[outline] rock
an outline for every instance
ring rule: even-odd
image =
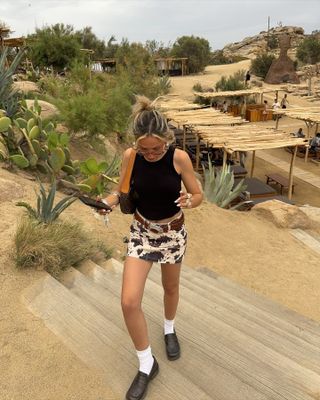
[[[304,212],[298,207],[294,205],[287,204],[277,200],[271,200],[255,205],[252,212],[257,214],[274,223],[277,227],[284,228],[289,228],[293,229],[298,228],[303,229],[307,229],[311,227],[312,223],[308,215]]]
[[[24,196],[24,191],[23,187],[19,184],[11,180],[0,178],[0,203],[7,201],[10,201],[14,199],[19,199]]]
[[[59,112],[57,108],[52,104],[44,101],[42,100],[38,100],[38,102],[41,107],[41,117],[44,118],[48,118],[58,114]],[[26,102],[28,107],[32,106],[34,104],[34,100],[27,99]]]
[[[306,214],[311,221],[315,230],[320,231],[320,208],[307,205],[305,205],[300,207],[300,211],[301,209],[305,215]]]
[[[292,47],[287,54],[295,59],[296,50],[299,45],[304,38],[308,36],[304,34],[304,29],[300,27],[288,26],[284,27],[279,27],[271,28],[269,32],[263,31],[256,35],[251,37],[247,37],[240,42],[233,43],[226,45],[223,49],[223,55],[226,57],[245,57],[250,59],[254,59],[260,54],[267,50],[267,46],[268,36],[273,35],[278,38],[285,33],[290,36],[291,44]],[[274,49],[274,53],[278,54],[279,50]]]
[[[39,88],[35,82],[27,81],[18,81],[13,83],[13,89],[21,91],[25,93],[32,92],[40,92]]]

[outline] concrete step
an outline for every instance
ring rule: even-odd
[[[177,329],[182,342],[189,346],[191,342],[211,359],[213,366],[220,366],[248,386],[250,386],[269,399],[287,398],[293,399],[310,398],[304,392],[316,391],[320,383],[320,376],[302,365],[270,348],[253,338],[224,322],[219,320],[217,316],[212,315],[203,310],[203,299],[196,293],[189,293],[188,301],[183,297],[180,302],[179,309],[179,317],[177,323]],[[148,317],[159,318],[163,311],[159,301],[162,297],[162,288],[150,278],[146,283],[144,302],[144,309]],[[117,290],[118,284],[111,281],[110,273],[97,268],[99,284],[104,285],[111,290]],[[225,380],[223,385],[228,385]],[[261,335],[265,334],[262,329]]]
[[[134,349],[123,321],[119,295],[99,285],[87,276],[80,272],[74,269],[70,269],[67,274],[64,274],[62,281],[65,286],[77,297],[88,304],[102,315],[107,320],[121,330],[121,336],[115,337],[111,336],[114,340],[124,342],[129,350],[134,353]],[[198,384],[199,382],[187,378],[179,372],[179,368],[165,359],[162,328],[159,324],[151,322],[152,329],[151,333],[153,338],[152,343],[154,353],[159,361],[161,370],[157,380],[157,389],[163,398],[204,399],[210,399]],[[129,371],[123,367],[123,374],[130,376],[135,370],[130,367]],[[201,367],[201,357],[198,356],[195,360],[196,366]],[[89,274],[88,264],[82,271]],[[169,392],[167,388],[172,388]],[[149,393],[148,398],[152,398]],[[93,270],[90,274],[94,274]],[[199,372],[202,373],[200,367]],[[109,283],[112,276],[109,278]],[[164,368],[161,367],[166,364]]]
[[[210,397],[213,393],[215,399],[231,400],[240,394],[242,399],[260,399],[271,398],[264,395],[242,381],[220,365],[220,359],[213,360],[207,352],[203,350],[197,341],[197,338],[191,338],[182,334],[181,338],[182,353],[185,345],[188,350],[189,357],[186,355],[182,358],[174,363],[176,368],[190,381],[200,386]],[[161,363],[161,365],[170,363],[164,357],[163,331],[162,308],[158,298],[158,291],[162,289],[158,285],[157,290],[151,289],[155,296],[152,295],[153,301],[144,301],[144,309],[146,313],[153,351]],[[91,263],[91,265],[87,263],[85,267],[85,271],[81,270],[91,277],[94,285],[104,287],[113,292],[116,297],[118,295],[121,276],[119,274],[117,279],[113,279],[113,275],[107,272],[98,266]],[[109,312],[107,306],[102,306],[102,312]],[[92,302],[100,303],[96,299]],[[211,379],[213,374],[216,379]],[[148,281],[147,285],[150,286]]]
[[[129,349],[129,343],[124,332],[118,328],[85,302],[74,295],[60,283],[49,275],[47,275],[33,286],[27,289],[23,295],[23,299],[29,310],[38,317],[42,319],[45,325],[69,348],[84,362],[91,367],[106,371],[108,383],[112,383],[113,388],[119,393],[123,393],[123,389],[130,384],[130,378],[129,371],[134,371],[136,363],[135,355]]]
[[[311,235],[305,231],[301,229],[292,229],[291,228],[290,233],[301,242],[303,243],[308,247],[317,253],[320,254],[320,240],[315,236]]]

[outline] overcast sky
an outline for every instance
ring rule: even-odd
[[[299,26],[304,28],[307,34],[313,30],[320,29],[320,0],[270,0],[266,1],[261,0],[160,0],[62,0],[0,0],[0,20],[6,23],[14,32],[13,37],[34,33],[36,27],[58,23],[72,24],[77,30],[91,25],[94,33],[100,38],[107,41],[113,34],[119,43],[122,38],[127,38],[130,42],[135,41],[143,42],[154,39],[165,44],[173,44],[178,37],[185,35],[193,35],[202,37],[207,39],[213,49],[219,49],[231,42],[239,41],[248,36],[252,36],[267,28],[268,15],[271,20],[271,27],[279,24]]]

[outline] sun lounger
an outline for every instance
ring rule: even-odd
[[[267,197],[274,196],[278,195],[275,189],[256,178],[246,178],[245,177],[244,182],[247,187],[245,190],[250,193],[250,199],[262,197]],[[235,186],[239,181],[239,179],[235,179]]]

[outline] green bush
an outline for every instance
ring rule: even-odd
[[[192,87],[193,91],[198,92],[203,92],[203,90],[202,86],[198,81],[195,85],[194,83],[193,89]]]
[[[279,46],[279,42],[277,36],[274,34],[270,35],[267,39],[267,45],[270,50],[273,50],[278,48]]]
[[[305,64],[314,64],[320,61],[320,40],[315,37],[311,36],[306,38],[302,41],[298,47],[297,52],[297,56],[298,60]]]
[[[210,47],[209,43],[206,39],[198,37],[192,36],[182,36],[176,40],[172,48],[170,55],[174,57],[188,57],[188,68],[190,73],[197,73],[203,71],[209,63],[210,57]]]
[[[72,133],[83,132],[89,138],[98,134],[106,134],[108,127],[106,116],[106,104],[103,98],[95,91],[93,90],[85,94],[68,98],[58,104],[60,109],[62,119],[67,127]]]
[[[18,269],[34,268],[47,271],[52,275],[56,277],[63,271],[72,266],[75,266],[86,258],[92,257],[102,250],[105,254],[107,250],[104,245],[85,230],[78,222],[58,221],[48,225],[36,223],[34,220],[25,217],[20,222],[14,237],[14,245],[13,256],[16,265]]]
[[[250,71],[251,69],[252,73],[260,77],[265,78],[268,72],[271,65],[275,58],[275,56],[270,54],[265,53],[263,54],[258,56],[251,62],[251,66]]]
[[[232,91],[245,89],[245,85],[244,81],[245,77],[245,72],[244,70],[240,70],[236,72],[233,75],[228,77],[222,76],[222,78],[217,82],[215,87],[217,91]]]

